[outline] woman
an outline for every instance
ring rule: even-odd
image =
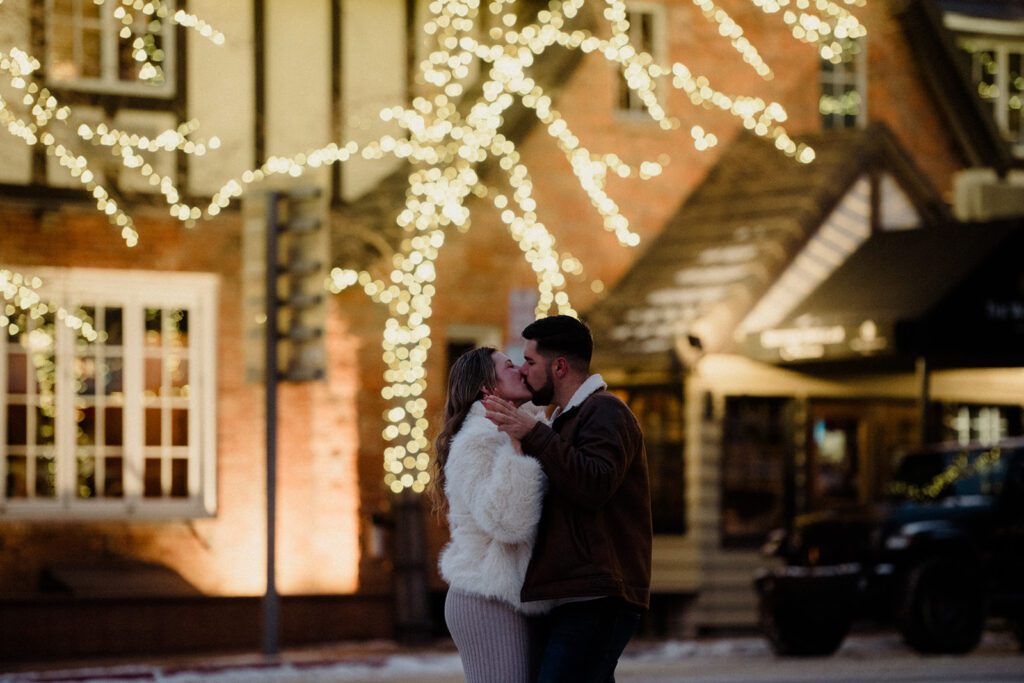
[[[486,418],[482,400],[489,392],[521,406],[532,398],[516,366],[505,354],[484,346],[468,352],[456,359],[450,374],[443,429],[436,441],[436,464],[435,491],[443,491],[447,504],[451,539],[440,556],[440,573],[450,585],[445,607],[445,620],[457,647],[468,683],[491,681],[525,682],[530,680],[530,635],[528,615],[546,612],[548,604],[520,603],[519,596],[540,515],[546,481],[538,461],[522,454],[517,444]]]

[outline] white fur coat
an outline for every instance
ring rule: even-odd
[[[486,416],[482,403],[478,401],[471,408],[461,427],[452,440],[445,468],[445,492],[449,506],[448,520],[452,539],[442,552],[439,562],[441,575],[452,587],[471,593],[505,601],[524,613],[533,614],[547,611],[551,604],[538,602],[522,603],[519,598],[525,572],[530,559],[546,486],[546,478],[538,461],[517,451],[508,435],[500,432]]]

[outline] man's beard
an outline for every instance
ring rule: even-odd
[[[534,389],[528,382],[524,382],[530,391],[532,398],[532,403],[539,406],[544,406],[548,405],[553,401],[554,393],[554,387],[551,374],[547,371],[545,379],[545,384],[537,389]]]

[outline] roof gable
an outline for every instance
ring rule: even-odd
[[[886,128],[876,124],[866,130],[832,131],[800,139],[816,149],[816,160],[802,165],[778,153],[770,143],[745,134],[734,141],[708,175],[609,295],[589,311],[587,317],[597,339],[598,354],[608,353],[604,362],[650,364],[656,356],[670,360],[679,340],[689,338],[709,350],[732,348],[735,326],[807,249],[806,263],[800,266],[822,280],[865,240],[881,219],[902,226],[948,220],[948,213],[936,192],[910,162]],[[803,299],[799,296],[789,303],[789,310]]]
[[[922,226],[923,219],[920,213],[914,205],[913,201],[901,187],[893,175],[885,172],[880,179],[878,196],[879,206],[878,227],[883,230],[895,230],[914,229]]]

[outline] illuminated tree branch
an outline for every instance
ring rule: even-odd
[[[487,10],[498,21],[482,38],[481,0],[434,0],[424,29],[435,47],[420,65],[419,76],[434,92],[409,104],[381,109],[380,119],[395,122],[404,132],[402,137],[385,135],[362,145],[337,141],[320,148],[288,156],[271,157],[263,165],[224,182],[204,209],[187,203],[171,178],[158,174],[141,153],[201,155],[220,146],[216,136],[205,142],[193,138],[199,123],[188,122],[150,138],[104,125],[69,124],[70,111],[34,78],[40,61],[16,47],[0,51],[0,70],[14,90],[25,93],[15,102],[0,94],[0,126],[30,146],[42,145],[89,192],[130,247],[140,239],[132,219],[111,195],[86,159],[58,140],[51,127],[99,149],[106,149],[123,169],[139,174],[161,192],[171,216],[192,227],[198,220],[215,217],[252,186],[274,176],[299,177],[309,170],[344,162],[358,154],[364,159],[397,158],[410,163],[404,206],[396,220],[405,237],[383,276],[335,268],[327,286],[335,292],[358,284],[372,300],[388,307],[389,318],[383,332],[385,423],[385,483],[396,492],[409,488],[421,492],[429,480],[425,367],[431,344],[430,327],[437,258],[451,230],[468,230],[472,199],[487,199],[494,207],[535,273],[539,293],[537,313],[574,313],[566,290],[566,274],[580,274],[580,261],[558,253],[555,237],[538,218],[532,178],[513,141],[501,132],[510,109],[517,103],[525,107],[560,148],[606,229],[624,246],[636,246],[640,239],[606,189],[609,175],[649,179],[662,173],[662,162],[643,161],[634,166],[612,153],[593,152],[573,131],[543,88],[529,74],[536,59],[555,46],[599,55],[617,65],[653,120],[666,130],[680,126],[664,109],[656,89],[669,85],[685,93],[694,105],[719,108],[802,164],[814,160],[814,150],[793,141],[782,126],[787,116],[781,105],[750,96],[724,94],[680,62],[663,65],[631,44],[626,7],[622,0],[603,0],[601,13],[611,34],[606,39],[568,26],[586,5],[586,0],[553,0],[523,27],[516,0],[489,0]],[[220,45],[225,36],[195,15],[171,11],[162,0],[96,0],[98,5],[109,4],[121,25],[120,38],[129,42],[142,80],[161,82],[163,54],[157,38],[166,23],[185,27]],[[842,5],[862,5],[862,0],[749,0],[768,15],[778,14],[797,40],[815,44],[824,58],[838,58],[845,39],[864,35],[861,24]],[[711,0],[692,0],[747,63],[765,79],[773,73],[735,21]],[[464,85],[475,62],[482,67],[480,95],[467,102]],[[718,137],[695,125],[689,132],[698,151],[714,146]],[[10,274],[12,286],[33,288],[23,275]],[[481,177],[484,168],[493,169],[500,188]],[[0,285],[8,304],[21,299]]]

